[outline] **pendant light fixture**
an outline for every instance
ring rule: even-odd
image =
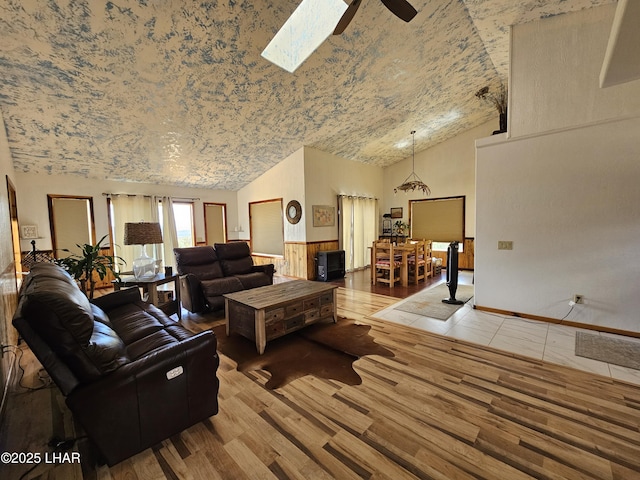
[[[425,196],[429,196],[431,193],[430,189],[415,173],[415,135],[416,131],[414,129],[411,133],[413,140],[413,147],[412,172],[405,180],[402,184],[394,189],[394,193],[401,191],[408,193],[409,191],[422,190]]]

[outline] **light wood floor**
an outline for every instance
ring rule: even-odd
[[[365,357],[354,363],[364,382],[355,387],[307,376],[273,392],[263,389],[268,374],[236,372],[234,362],[221,356],[219,414],[114,467],[85,468],[84,478],[111,479],[317,479],[401,479],[408,478],[517,480],[527,478],[556,479],[640,479],[640,387],[596,375],[442,337],[400,325],[371,319],[367,316],[394,303],[397,299],[362,291],[339,288],[339,313],[372,325],[372,334],[378,342],[395,352],[395,358]],[[19,425],[3,426],[3,450],[43,451],[50,435],[56,431],[69,434],[73,426],[56,388],[13,395],[7,416]],[[71,479],[83,477],[78,467],[41,465],[25,478]],[[182,323],[195,330],[209,328],[221,319],[185,314]],[[28,360],[29,367],[25,383],[35,383],[36,361]],[[24,466],[5,477],[0,470],[0,478],[16,478],[28,469]]]

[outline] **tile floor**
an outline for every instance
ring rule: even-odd
[[[640,384],[640,371],[574,355],[576,332],[583,331],[595,334],[599,332],[485,312],[473,309],[473,298],[446,321],[439,320],[401,311],[394,309],[404,300],[376,313],[374,317],[411,326],[435,333],[524,355],[552,363],[559,364],[637,384]],[[471,284],[471,275],[462,271],[458,283]],[[628,340],[640,342],[640,339],[623,337]],[[604,333],[599,333],[603,335],[620,336]]]

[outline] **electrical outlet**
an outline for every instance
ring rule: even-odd
[[[583,295],[575,294],[573,297],[573,302],[576,304],[583,304],[584,302],[584,300]]]
[[[513,250],[513,241],[498,241],[498,250]]]

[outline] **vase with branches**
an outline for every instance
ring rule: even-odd
[[[493,132],[493,134],[507,132],[507,113],[508,93],[504,84],[500,84],[500,86],[496,92],[490,92],[489,86],[485,86],[476,92],[475,96],[484,101],[491,103],[498,111],[499,115],[500,129]]]
[[[126,263],[120,256],[106,255],[101,255],[102,243],[108,235],[104,235],[95,245],[89,244],[77,245],[82,254],[72,254],[63,258],[56,259],[55,262],[69,273],[75,280],[79,282],[81,289],[89,299],[93,299],[96,282],[96,274],[100,281],[104,279],[110,271],[116,279],[119,279],[119,274],[116,269],[116,265],[120,265]],[[61,249],[65,252],[71,252],[67,249]]]

